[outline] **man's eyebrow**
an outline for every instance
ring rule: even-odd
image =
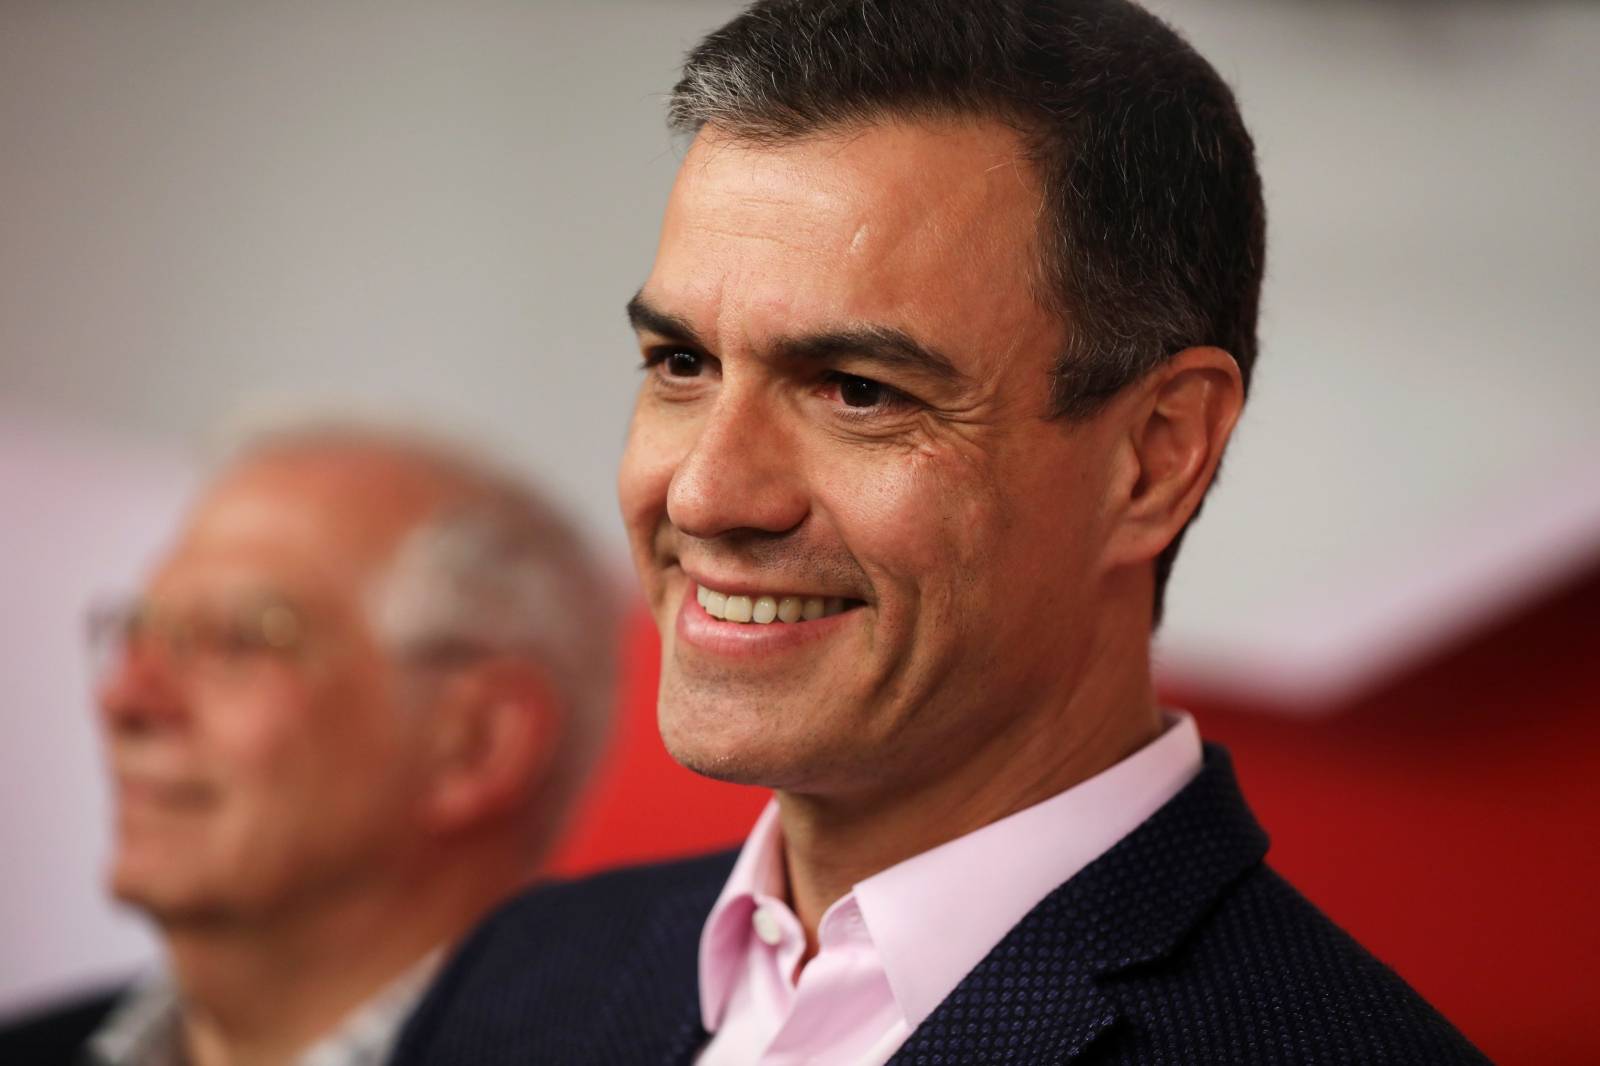
[[[693,328],[681,317],[667,313],[651,305],[640,292],[631,298],[626,307],[626,312],[632,328],[637,332],[652,332],[670,340],[701,348],[706,348]]]
[[[783,359],[799,362],[827,363],[848,356],[856,356],[889,368],[924,374],[950,382],[962,382],[966,377],[948,357],[916,340],[901,329],[878,324],[865,324],[821,331],[779,340],[772,348]],[[628,319],[636,331],[654,333],[670,340],[703,349],[707,347],[686,320],[655,307],[639,292],[627,304]]]
[[[781,356],[798,361],[827,362],[846,356],[856,356],[895,369],[922,374],[952,382],[960,382],[966,377],[948,357],[916,340],[907,333],[896,328],[877,324],[869,324],[819,332],[780,341],[775,347]]]

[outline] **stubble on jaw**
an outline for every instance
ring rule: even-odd
[[[835,780],[862,760],[860,746],[841,752],[823,744],[828,738],[851,734],[834,719],[846,714],[850,704],[837,698],[823,698],[821,707],[799,708],[771,697],[771,693],[815,689],[813,668],[802,668],[758,686],[728,668],[706,667],[688,679],[664,657],[658,704],[658,727],[669,754],[685,768],[715,780],[782,791],[810,791]],[[831,684],[819,694],[834,697]]]

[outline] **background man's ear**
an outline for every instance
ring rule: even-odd
[[[1242,406],[1245,394],[1238,366],[1229,354],[1211,346],[1182,350],[1135,387],[1125,451],[1113,502],[1115,527],[1108,562],[1113,566],[1142,564],[1156,558],[1179,533],[1198,508],[1214,476]]]
[[[424,817],[435,830],[452,831],[495,819],[520,817],[533,808],[530,800],[550,774],[565,725],[562,706],[543,672],[525,660],[504,658],[485,661],[450,681],[432,712],[436,717],[431,754],[430,784],[424,807]]]

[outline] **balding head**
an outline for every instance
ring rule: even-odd
[[[238,453],[207,490],[148,589],[142,626],[101,693],[112,763],[119,786],[119,847],[112,878],[119,894],[171,919],[288,906],[301,895],[352,890],[377,878],[411,876],[454,845],[519,853],[526,869],[552,838],[604,740],[609,710],[610,610],[606,584],[565,522],[518,481],[461,451],[422,438],[363,428],[326,426],[260,439]]]

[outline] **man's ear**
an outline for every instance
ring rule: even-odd
[[[430,783],[423,816],[434,830],[449,832],[530,810],[530,800],[551,772],[565,724],[561,705],[543,672],[527,661],[504,658],[487,660],[464,671],[446,685],[431,713],[435,716],[430,758]]]
[[[1115,528],[1109,544],[1109,565],[1138,565],[1155,559],[1174,539],[1197,510],[1213,478],[1243,404],[1244,388],[1237,364],[1228,353],[1213,347],[1195,347],[1179,352],[1135,386],[1129,405],[1123,461],[1118,465],[1113,504]]]

